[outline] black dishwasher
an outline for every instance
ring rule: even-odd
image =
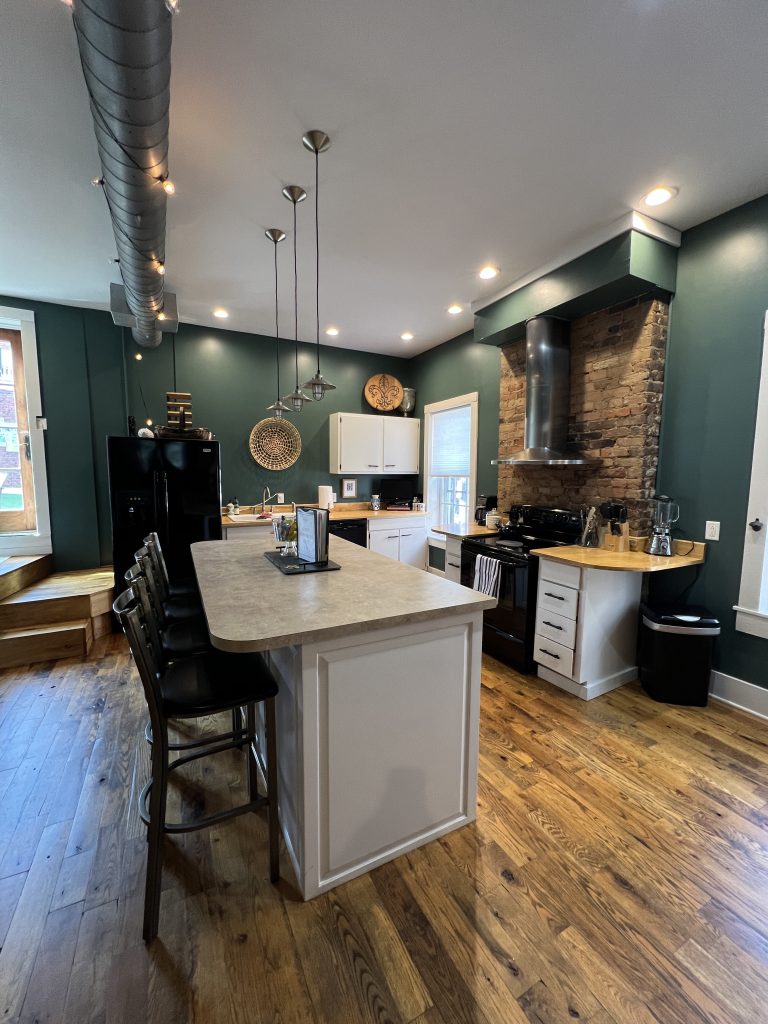
[[[362,518],[360,519],[338,520],[335,521],[331,519],[329,523],[329,532],[333,535],[367,548],[367,520]]]

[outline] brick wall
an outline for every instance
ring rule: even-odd
[[[650,521],[649,498],[654,495],[668,323],[668,305],[657,299],[641,298],[590,314],[571,323],[571,394],[567,450],[580,450],[601,461],[593,467],[499,467],[499,508],[505,510],[517,502],[576,508],[612,499],[624,501],[628,507],[631,533],[647,533]],[[502,347],[500,393],[500,450],[503,456],[523,447],[525,403],[525,342],[519,341]]]

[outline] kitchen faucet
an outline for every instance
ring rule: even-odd
[[[264,514],[265,510],[265,506],[267,502],[277,497],[277,492],[270,494],[268,487],[264,487],[262,494],[261,510],[261,514]]]

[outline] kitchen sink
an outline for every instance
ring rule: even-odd
[[[227,517],[230,521],[235,522],[262,523],[266,524],[271,523],[272,516],[267,517],[263,517],[258,514],[244,514],[240,514],[235,516],[229,515]]]

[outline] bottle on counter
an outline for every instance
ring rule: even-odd
[[[234,505],[232,514],[236,516],[240,514],[240,507],[239,502],[237,497],[235,497],[233,505]]]

